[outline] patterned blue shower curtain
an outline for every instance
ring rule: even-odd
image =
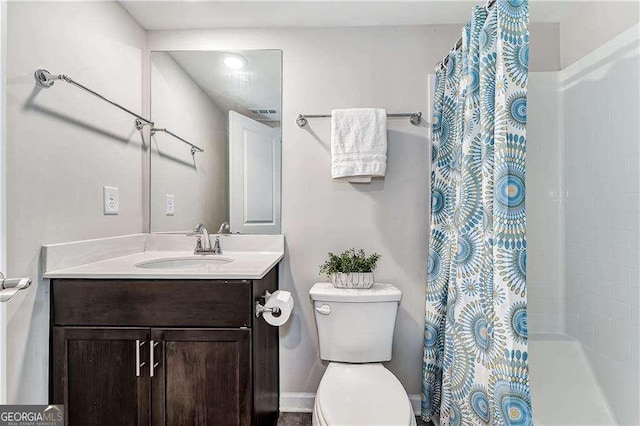
[[[528,21],[528,4],[526,0],[499,0],[488,9],[479,6],[474,9],[471,20],[462,30],[462,50],[449,53],[446,69],[437,71],[432,135],[431,216],[423,369],[422,417],[427,421],[439,417],[442,425],[531,425],[532,421],[528,374],[526,284],[525,137],[529,44]]]

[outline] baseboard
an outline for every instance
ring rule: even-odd
[[[280,412],[295,412],[312,413],[315,399],[315,393],[280,392]]]
[[[421,414],[421,394],[409,394],[409,398],[411,402],[414,412],[417,416]]]
[[[315,393],[282,392],[280,396],[280,412],[288,412],[311,413],[313,410],[315,398]],[[421,394],[410,394],[409,397],[411,404],[416,415],[420,415],[421,407]]]

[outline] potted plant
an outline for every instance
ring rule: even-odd
[[[352,248],[343,252],[339,255],[329,252],[328,258],[320,267],[320,274],[327,274],[336,288],[371,288],[374,282],[373,272],[381,255],[376,253],[367,256],[363,249],[356,250]]]

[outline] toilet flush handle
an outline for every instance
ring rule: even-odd
[[[323,304],[325,305],[316,306],[315,309],[317,312],[323,315],[329,315],[331,311],[331,309],[329,305]]]

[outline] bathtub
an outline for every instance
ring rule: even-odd
[[[606,425],[615,425],[611,411],[595,377],[580,343],[571,337],[561,334],[531,334],[529,338],[529,362],[533,417],[535,426]]]

